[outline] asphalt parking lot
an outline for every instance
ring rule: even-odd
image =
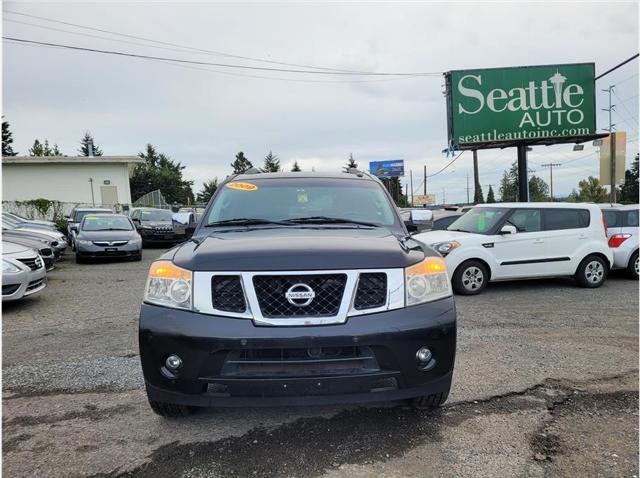
[[[3,473],[11,477],[32,476],[292,476],[366,477],[371,476],[638,476],[638,283],[616,274],[600,289],[578,289],[571,280],[527,281],[492,285],[479,297],[457,297],[459,327],[457,360],[452,393],[445,407],[435,412],[417,412],[398,403],[351,407],[224,409],[206,410],[184,420],[166,420],[154,415],[146,403],[137,350],[137,317],[148,266],[163,250],[145,250],[143,261],[76,265],[71,254],[49,274],[49,288],[23,302],[3,305]]]

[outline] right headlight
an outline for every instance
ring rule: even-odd
[[[192,309],[192,272],[177,266],[170,261],[156,261],[151,266],[148,277],[144,297],[144,301],[150,303],[163,306],[188,310]]]
[[[21,271],[21,269],[17,266],[8,261],[3,259],[2,262],[2,272],[5,273],[16,273]]]
[[[427,257],[421,262],[412,266],[405,268],[405,278],[406,306],[409,306],[432,301],[453,295],[445,263],[443,259],[439,257]]]

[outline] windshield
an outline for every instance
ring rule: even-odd
[[[140,218],[143,221],[171,221],[173,215],[172,211],[168,210],[163,210],[159,209],[157,210],[142,210]]]
[[[468,232],[482,234],[488,234],[507,213],[510,210],[506,208],[495,208],[475,207],[461,216],[447,228],[447,230]]]
[[[85,210],[83,211],[76,211],[75,214],[75,222],[80,223],[85,216],[89,215],[102,214],[107,213],[110,211],[102,210]]]
[[[392,205],[380,185],[372,181],[345,179],[315,178],[279,178],[277,179],[258,179],[245,182],[228,182],[217,195],[206,220],[208,225],[224,221],[245,220],[249,219],[255,222],[272,222],[293,221],[303,223],[334,223],[347,222],[367,223],[374,226],[391,226],[397,223]]]
[[[132,226],[128,218],[120,216],[97,216],[87,215],[82,223],[81,230],[86,231],[122,230],[133,230]]]

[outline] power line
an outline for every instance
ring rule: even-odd
[[[208,62],[167,57],[162,57],[111,50],[106,50],[54,43],[52,42],[43,42],[12,37],[2,36],[4,40],[25,44],[29,44],[56,47],[64,49],[119,56],[141,59],[165,61],[186,64],[190,64],[249,70],[267,71],[321,75],[362,76],[405,77],[426,76],[429,74],[401,73],[377,72],[365,72],[357,73],[333,71],[315,71],[291,69],[262,67],[243,65]]]
[[[637,52],[636,54],[627,59],[615,66],[601,74],[595,77],[594,80],[597,80],[601,78],[614,71],[622,66],[635,59],[638,58],[639,54]]]
[[[430,175],[427,175],[427,178],[430,178],[435,176],[439,174],[445,170],[455,162],[465,151],[461,151],[455,158],[441,169],[435,173]]]
[[[318,70],[325,70],[321,72],[327,73],[332,72],[336,74],[373,75],[396,76],[440,76],[443,72],[427,72],[393,73],[384,72],[382,73],[325,67],[304,64],[292,63],[234,54],[219,51],[200,48],[152,39],[134,35],[78,24],[10,10],[4,10],[5,15],[7,13],[65,25],[87,30],[99,32],[167,46],[174,47],[204,54],[215,55],[238,59],[288,66]],[[41,26],[43,29],[48,27]]]

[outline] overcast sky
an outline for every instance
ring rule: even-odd
[[[296,159],[304,170],[339,170],[351,152],[362,168],[371,160],[402,159],[414,173],[414,186],[419,185],[424,164],[431,175],[451,161],[441,153],[447,142],[445,101],[442,76],[379,79],[248,71],[191,66],[43,47],[23,46],[3,42],[3,113],[14,134],[14,149],[25,155],[36,137],[57,144],[66,155],[75,154],[83,131],[90,130],[105,154],[137,154],[148,142],[186,166],[185,176],[194,181],[196,193],[204,180],[228,175],[236,152],[241,151],[258,166],[270,149],[288,169]],[[364,71],[407,72],[440,72],[455,69],[583,62],[595,62],[599,74],[638,51],[638,2],[608,2],[596,3],[377,3],[373,4],[213,3],[59,3],[3,2],[3,35],[72,45],[202,61],[272,67],[279,65],[163,46],[12,14],[9,10],[216,52],[298,64]],[[616,84],[614,123],[629,133],[627,165],[638,150],[638,64],[637,59],[597,82],[598,130],[607,127],[607,95],[599,90]],[[582,177],[599,174],[596,149],[589,145],[575,153],[571,145],[536,147],[529,155],[531,169],[548,181],[548,171],[539,165],[549,162],[568,163],[554,172],[555,195],[567,195]],[[472,156],[469,151],[447,170],[428,181],[428,193],[437,193],[437,201],[457,202],[466,200],[466,176],[472,184]],[[486,194],[489,183],[496,188],[503,170],[516,158],[515,149],[479,151],[481,183]]]

